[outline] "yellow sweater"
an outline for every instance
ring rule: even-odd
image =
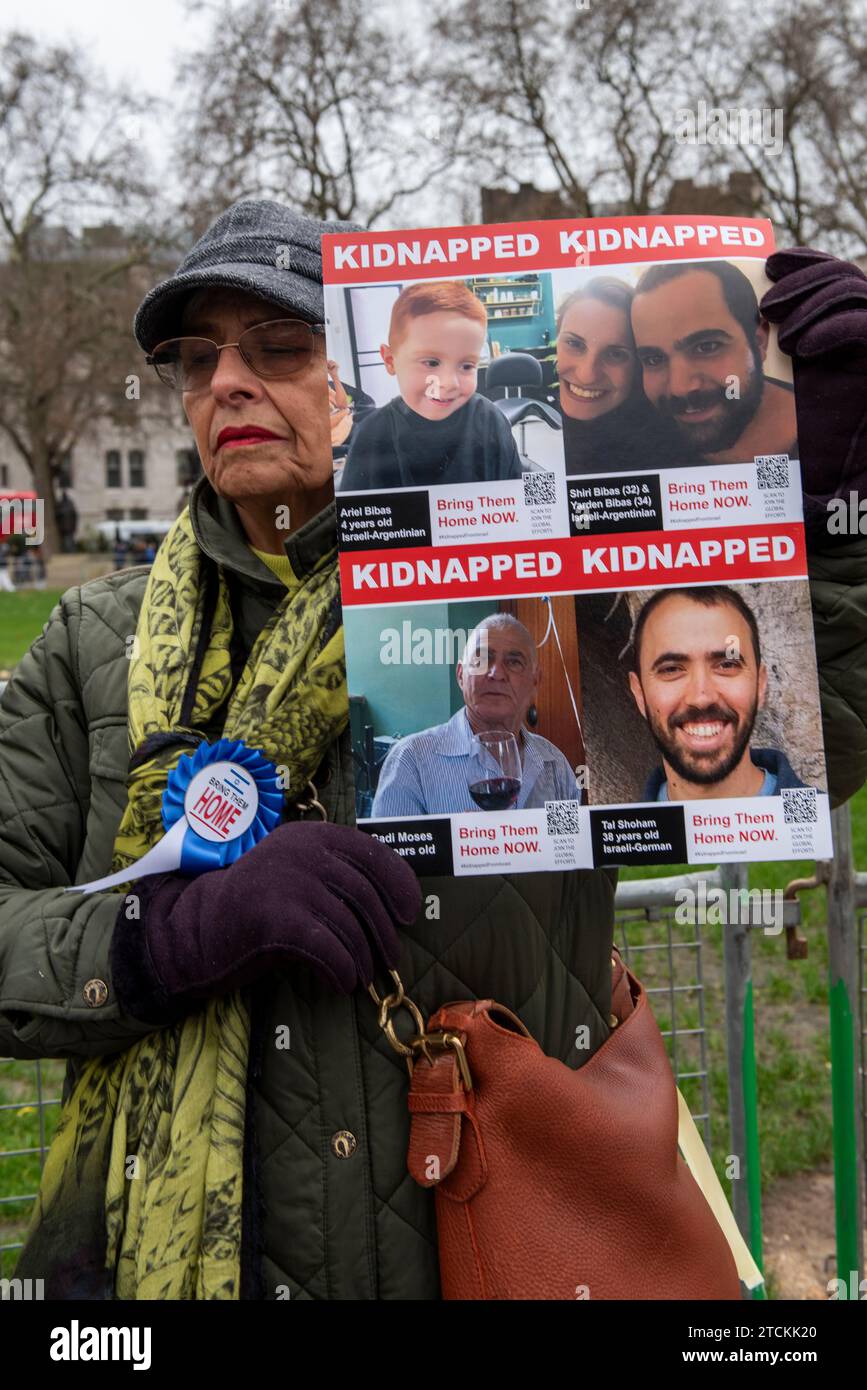
[[[292,569],[290,560],[285,553],[277,555],[261,551],[251,547],[253,552],[284,584],[290,590],[298,586],[299,582]]]

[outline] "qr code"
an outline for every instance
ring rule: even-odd
[[[784,822],[790,824],[817,823],[817,792],[815,788],[806,788],[782,789],[781,793],[783,804]]]
[[[788,488],[789,484],[789,455],[779,455],[755,456],[755,461],[757,473],[757,483],[760,490]]]
[[[555,475],[553,472],[530,472],[525,474],[523,479],[524,491],[524,502],[528,505],[554,504],[556,500]]]
[[[580,834],[580,816],[581,802],[577,800],[562,800],[560,801],[546,801],[544,805],[547,823],[547,833],[551,835]]]

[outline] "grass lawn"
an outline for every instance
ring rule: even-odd
[[[0,671],[8,671],[20,660],[42,628],[53,608],[59,600],[62,591],[55,589],[32,590],[16,593],[0,592]]]
[[[41,1167],[40,1154],[21,1154],[21,1150],[31,1149],[50,1142],[60,1113],[60,1104],[38,1105],[37,1070],[35,1063],[3,1059],[0,1063],[0,1108],[0,1122],[0,1198],[16,1198],[0,1204],[0,1246],[19,1242],[22,1238],[38,1186]],[[40,1064],[43,1101],[59,1099],[66,1065],[61,1061],[44,1061]],[[10,1277],[17,1255],[16,1250],[0,1254],[0,1277]]]

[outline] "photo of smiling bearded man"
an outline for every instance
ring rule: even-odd
[[[764,374],[770,339],[770,324],[760,315],[757,294],[747,276],[734,264],[719,262],[665,264],[649,268],[637,283],[630,316],[646,397],[664,419],[673,423],[683,444],[695,452],[697,463],[738,463],[769,454],[799,455],[794,392],[789,382]]]
[[[804,787],[783,751],[776,748],[751,748],[750,742],[758,713],[765,705],[768,681],[755,615],[739,593],[724,585],[656,591],[638,615],[633,636],[633,670],[628,674],[632,694],[662,755],[663,763],[651,772],[641,800],[657,801],[777,795],[784,788]]]

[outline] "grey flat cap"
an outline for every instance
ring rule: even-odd
[[[238,201],[218,217],[182,261],[175,273],[150,291],[139,306],[132,327],[138,343],[146,353],[163,340],[178,333],[182,303],[190,293],[204,285],[240,289],[272,301],[306,321],[321,322],[323,318],[321,235],[325,232],[348,232],[361,230],[358,224],[341,221],[321,221],[297,214],[275,201]]]

